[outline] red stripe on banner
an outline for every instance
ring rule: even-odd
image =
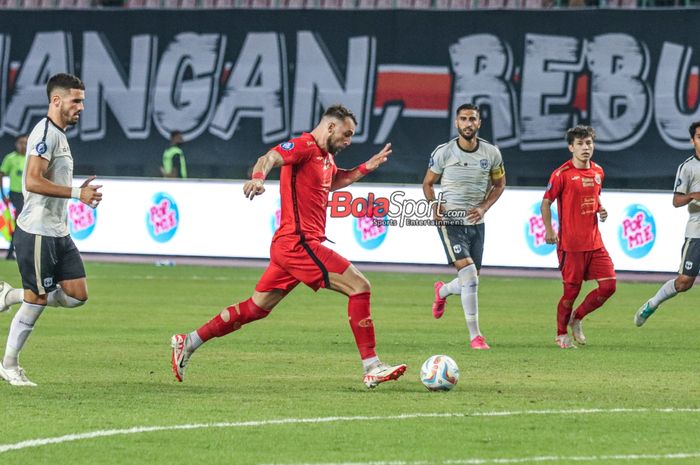
[[[376,75],[376,90],[374,108],[382,108],[387,103],[393,101],[403,101],[405,109],[422,110],[432,110],[449,111],[452,80],[450,73],[441,74],[429,73],[391,72],[380,72]]]
[[[698,103],[699,92],[700,88],[700,78],[697,67],[693,67],[689,76],[688,79],[686,95],[687,102],[687,106],[689,110],[695,109]]]

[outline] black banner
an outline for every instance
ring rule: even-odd
[[[3,11],[0,15],[0,141],[9,153],[15,135],[28,132],[46,110],[45,82],[51,74],[67,71],[79,75],[86,84],[86,106],[79,125],[69,131],[78,174],[156,176],[170,131],[182,130],[186,141],[184,148],[191,177],[243,178],[257,157],[273,145],[314,126],[325,106],[339,102],[355,110],[359,122],[353,145],[338,157],[339,166],[354,166],[378,150],[386,142],[393,142],[395,153],[391,162],[367,179],[373,182],[421,182],[431,151],[454,135],[454,111],[461,103],[472,102],[482,105],[484,121],[481,136],[498,144],[504,155],[509,184],[544,185],[551,171],[570,157],[564,139],[565,129],[578,123],[592,124],[598,132],[596,159],[606,170],[606,187],[670,189],[677,165],[692,153],[687,129],[691,121],[700,120],[698,58],[693,53],[700,10],[655,11],[330,11],[211,10],[207,11]]]

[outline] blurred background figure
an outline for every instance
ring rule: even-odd
[[[0,169],[0,186],[2,186],[4,181],[4,177],[8,176],[10,181],[9,188],[9,199],[2,188],[0,190],[3,201],[8,209],[10,203],[15,207],[14,217],[15,220],[22,210],[24,202],[22,190],[22,176],[25,164],[25,156],[27,144],[27,134],[22,134],[15,139],[15,150],[7,154],[3,159]],[[14,228],[11,228],[10,233],[13,236],[5,259],[14,259]]]
[[[184,153],[180,147],[184,140],[180,131],[172,131],[170,137],[170,146],[164,151],[161,169],[162,176],[170,178],[187,178],[187,171]]]

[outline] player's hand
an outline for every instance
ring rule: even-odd
[[[379,166],[387,161],[392,152],[392,147],[391,143],[387,143],[382,150],[373,156],[365,163],[365,167],[371,171],[376,170]]]
[[[545,242],[548,244],[557,244],[558,242],[558,236],[553,230],[549,231],[549,230],[545,232]]]
[[[598,210],[598,214],[601,222],[605,222],[608,216],[608,213],[606,209],[601,205],[600,205]]]
[[[477,206],[472,208],[467,211],[467,219],[471,224],[475,224],[481,220],[485,217],[486,210],[483,207]]]
[[[98,191],[103,185],[89,184],[97,178],[94,175],[87,178],[81,185],[80,201],[93,208],[96,208],[102,200],[102,193]]]
[[[262,195],[265,191],[264,185],[264,181],[260,179],[252,179],[254,180],[249,180],[245,182],[243,188],[244,194],[248,199],[252,200],[256,195]]]

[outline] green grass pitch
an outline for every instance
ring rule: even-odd
[[[603,464],[700,464],[700,293],[695,289],[668,302],[643,328],[633,327],[632,314],[662,283],[618,283],[618,292],[583,324],[590,344],[577,350],[564,351],[554,345],[555,311],[562,284],[554,279],[482,277],[479,292],[481,326],[492,351],[469,351],[463,313],[457,296],[450,297],[444,318],[434,321],[430,311],[433,281],[451,277],[401,273],[366,273],[373,285],[372,306],[380,358],[391,363],[406,362],[409,368],[404,378],[369,391],[362,385],[360,360],[347,322],[346,297],[327,291],[313,292],[301,285],[265,319],[226,337],[209,342],[192,357],[184,384],[177,383],[169,370],[170,335],[197,327],[225,307],[249,296],[262,270],[213,267],[104,264],[89,262],[87,268],[91,301],[78,310],[49,308],[40,319],[20,361],[39,388],[25,390],[0,383],[0,464],[180,464],[408,464],[586,463]],[[419,367],[428,356],[442,352],[454,358],[462,371],[458,386],[449,393],[430,393],[418,382]],[[0,263],[1,279],[20,285],[15,263]],[[8,314],[0,314],[0,348],[4,348],[6,333],[16,307]],[[102,436],[45,444],[40,440],[93,432]],[[181,429],[165,429],[180,425],[196,425]]]

